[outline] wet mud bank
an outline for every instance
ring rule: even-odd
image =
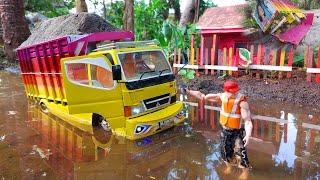
[[[257,79],[248,75],[237,78],[232,78],[220,79],[207,75],[202,75],[199,77],[197,77],[188,83],[190,89],[194,90],[198,90],[205,94],[210,93],[217,93],[223,91],[223,84],[225,80],[230,80],[233,80],[238,82],[241,88],[241,92],[247,96],[251,100],[266,100],[277,103],[281,102],[290,103],[297,105],[305,105],[316,108],[320,106],[320,84],[307,82],[304,77],[296,77],[289,79]],[[179,85],[183,84],[181,78],[177,75],[177,84]]]

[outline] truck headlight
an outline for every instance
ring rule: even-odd
[[[145,109],[143,105],[141,104],[137,105],[139,106],[126,106],[124,107],[124,111],[125,117],[128,117],[137,115],[141,113],[145,112]]]
[[[140,106],[132,106],[131,108],[132,114],[133,116],[141,113],[144,112],[144,109],[142,105],[138,105]]]

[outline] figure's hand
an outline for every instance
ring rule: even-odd
[[[249,144],[250,138],[250,137],[251,136],[247,135],[243,138],[244,146],[245,147]]]

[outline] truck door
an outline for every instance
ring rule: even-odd
[[[107,118],[111,118],[116,117],[123,116],[123,106],[121,86],[116,83],[118,82],[113,81],[112,72],[112,66],[109,60],[105,56],[100,55],[96,56],[76,57],[62,59],[62,70],[64,81],[64,85],[69,112],[70,114],[87,113],[97,113]]]

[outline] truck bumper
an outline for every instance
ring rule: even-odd
[[[138,117],[126,120],[126,137],[129,139],[133,140],[142,138],[162,131],[174,126],[176,124],[178,124],[184,121],[184,116],[180,113],[184,104],[181,102],[176,102],[176,103],[155,112]]]

